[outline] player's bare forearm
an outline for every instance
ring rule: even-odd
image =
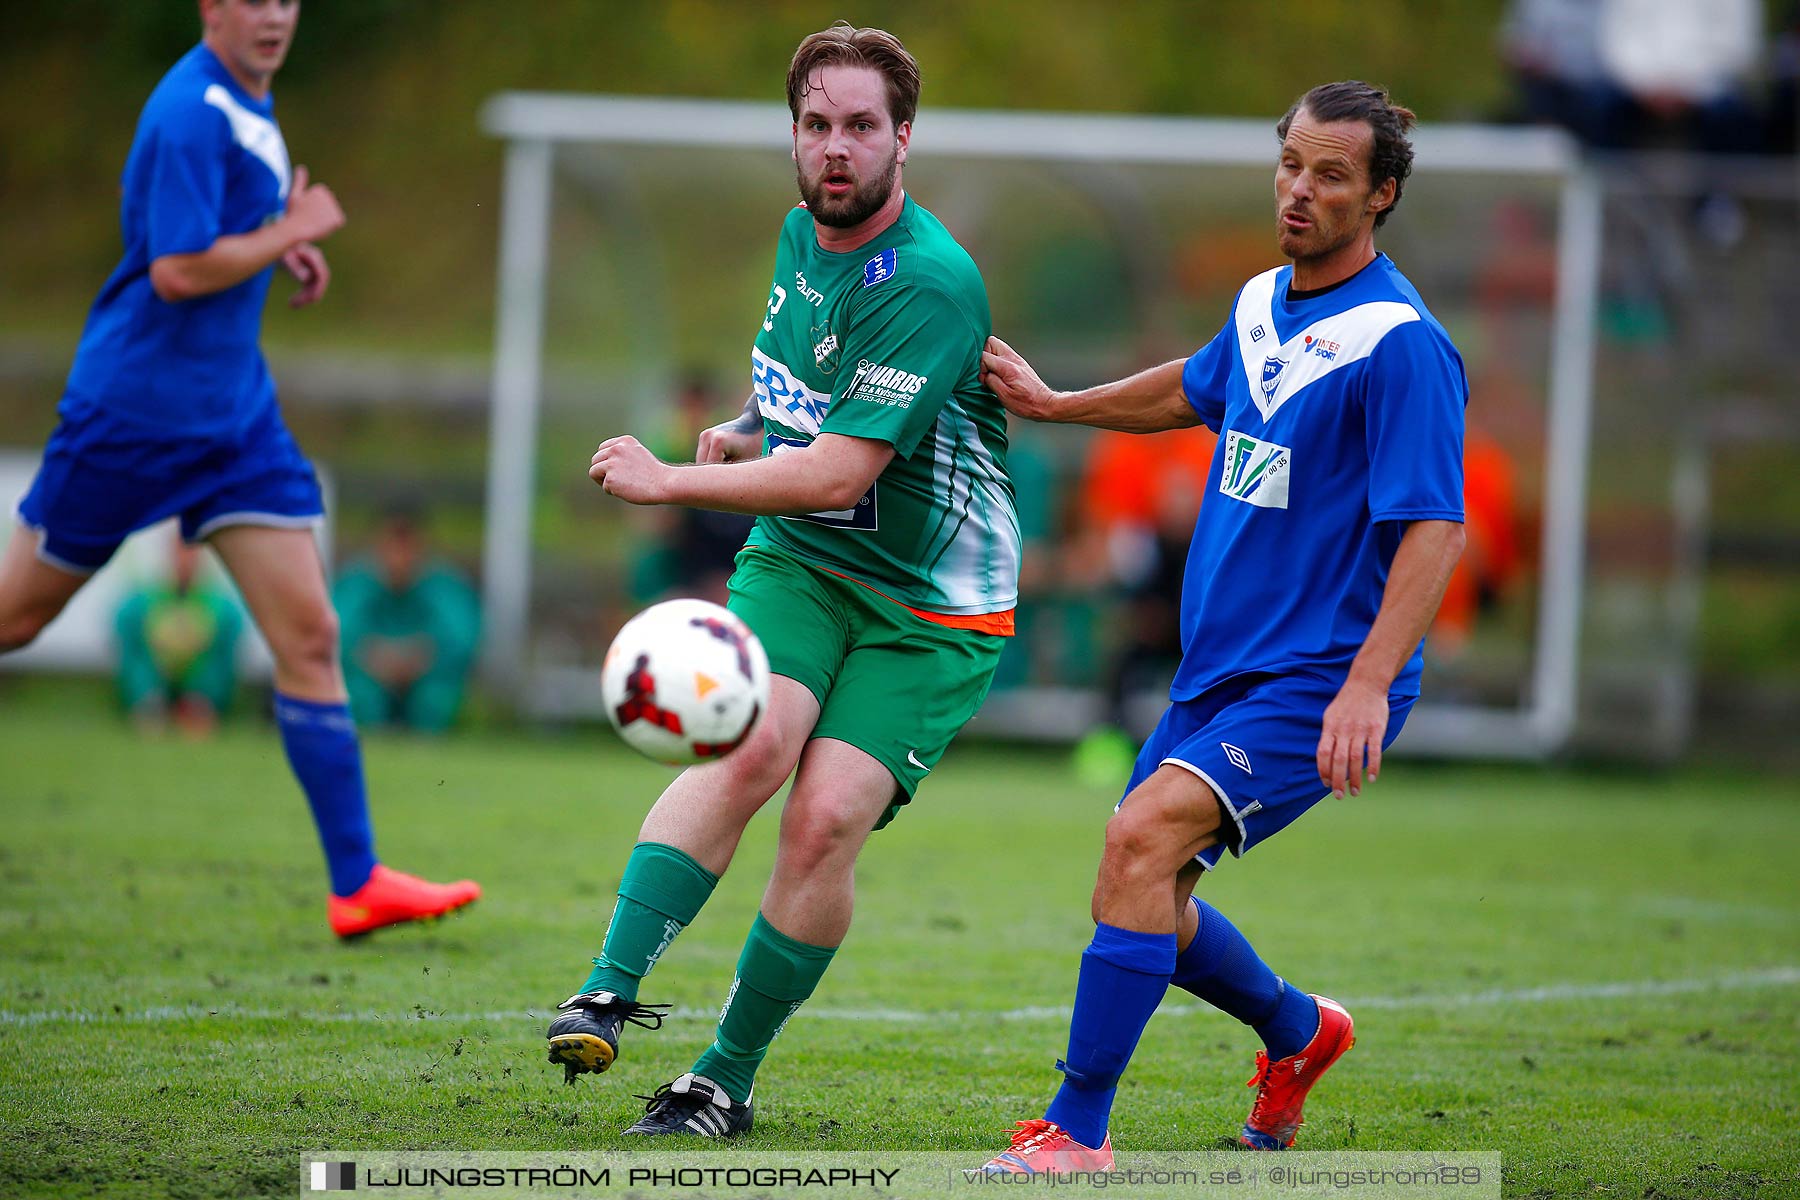
[[[329,236],[346,222],[342,211],[329,187],[311,183],[304,165],[295,168],[284,215],[246,234],[221,235],[205,251],[159,256],[149,264],[150,283],[159,298],[169,303],[177,303],[224,291],[248,279],[303,246]],[[323,269],[323,257],[319,254],[317,266]],[[303,286],[312,280],[302,278]]]
[[[1324,713],[1315,760],[1320,778],[1337,796],[1358,795],[1365,773],[1370,782],[1378,778],[1389,715],[1388,688],[1423,636],[1436,610],[1465,541],[1461,523],[1438,520],[1411,522],[1393,559],[1378,613],[1344,683]]]
[[[1347,683],[1386,691],[1424,636],[1437,611],[1452,572],[1463,551],[1466,531],[1461,523],[1443,520],[1412,521],[1396,550],[1375,621],[1351,667]]]
[[[809,447],[743,462],[675,465],[661,463],[633,437],[616,438],[602,444],[591,461],[589,476],[612,494],[637,504],[674,504],[756,515],[790,515],[849,508],[858,501],[894,456],[893,446],[871,439],[821,434]]]
[[[275,221],[247,234],[220,236],[203,252],[160,256],[150,266],[151,283],[158,296],[166,302],[175,303],[221,292],[250,278],[279,260],[302,241],[281,221]]]
[[[854,506],[894,456],[892,446],[870,439],[821,434],[809,447],[740,463],[675,467],[672,480],[678,494],[675,503],[754,515],[788,515],[845,509]]]
[[[1181,382],[1185,360],[1178,359],[1146,370],[1122,380],[1059,395],[1062,413],[1056,420],[1133,433],[1151,433],[1195,426],[1200,423],[1199,414],[1186,399]]]
[[[990,337],[982,355],[981,380],[1012,414],[1039,421],[1078,424],[1129,432],[1148,433],[1198,425],[1201,420],[1181,389],[1184,360],[1176,360],[1138,373],[1125,379],[1077,391],[1057,392],[1050,389],[1020,354],[998,338]]]

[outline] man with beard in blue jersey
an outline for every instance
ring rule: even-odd
[[[1278,246],[1290,262],[1246,283],[1223,330],[1193,356],[1080,392],[1054,393],[1010,346],[991,338],[982,376],[1011,412],[1028,418],[1147,433],[1203,423],[1220,434],[1182,588],[1183,659],[1171,691],[1171,706],[1141,752],[1125,796],[1108,825],[1093,903],[1096,934],[1082,957],[1062,1086],[1042,1118],[1020,1122],[1010,1147],[986,1166],[998,1174],[1111,1168],[1108,1122],[1117,1086],[1145,1025],[1171,982],[1252,1027],[1260,1038],[1254,1104],[1238,1140],[1252,1149],[1281,1150],[1293,1145],[1307,1091],[1353,1045],[1353,1021],[1341,1005],[1293,986],[1272,971],[1225,916],[1192,893],[1200,875],[1279,831],[1328,794],[1357,796],[1365,774],[1371,782],[1418,696],[1423,638],[1463,546],[1462,438],[1468,384],[1459,354],[1410,283],[1373,243],[1410,174],[1412,113],[1361,81],[1314,87],[1280,120],[1276,189]]]
[[[124,255],[90,312],[38,475],[17,509],[22,528],[0,559],[0,653],[30,643],[133,531],[178,515],[185,540],[210,543],[234,578],[275,659],[275,712],[291,767],[308,799],[330,869],[327,921],[340,937],[357,937],[381,926],[442,915],[477,898],[481,889],[469,880],[440,886],[386,867],[376,860],[357,735],[348,713],[337,628],[312,530],[324,514],[317,478],[283,423],[259,341],[262,310],[276,262],[300,280],[290,305],[302,308],[325,295],[330,271],[316,243],[342,226],[345,217],[330,190],[293,168],[273,112],[271,81],[284,60],[298,19],[298,0],[199,0],[204,38],[164,76],[143,109],[121,183]]]

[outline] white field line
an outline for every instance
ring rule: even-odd
[[[1589,984],[1562,984],[1523,989],[1497,989],[1463,993],[1341,997],[1340,1002],[1353,1011],[1477,1007],[1577,1001],[1607,1001],[1800,985],[1800,966],[1787,966],[1704,977]],[[0,1026],[29,1026],[41,1024],[127,1022],[156,1024],[217,1017],[235,1021],[282,1020],[315,1023],[396,1023],[416,1020],[453,1023],[542,1020],[550,1010],[498,1010],[450,1013],[421,1008],[403,1012],[277,1010],[189,1005],[151,1007],[123,1012],[69,1009],[28,1011],[0,1010]],[[883,1008],[836,1009],[827,1007],[801,1009],[800,1015],[817,1020],[896,1024],[1068,1020],[1072,1012],[1068,1006],[1030,1006],[1010,1009],[924,1011]],[[718,1016],[713,1008],[683,1008],[671,1010],[670,1019],[714,1022]],[[1204,1004],[1166,1004],[1157,1009],[1160,1016],[1183,1016],[1215,1010]]]

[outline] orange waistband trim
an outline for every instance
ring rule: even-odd
[[[1002,612],[979,614],[947,614],[918,609],[903,603],[861,580],[814,563],[809,564],[837,577],[858,585],[891,602],[899,605],[920,618],[944,627],[1005,637],[1015,636],[1015,610],[1011,609]]]

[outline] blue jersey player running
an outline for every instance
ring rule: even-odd
[[[356,733],[348,712],[334,615],[311,528],[323,515],[316,474],[285,428],[258,341],[262,311],[277,261],[301,282],[290,303],[299,308],[324,296],[330,273],[317,243],[345,222],[333,193],[290,165],[269,92],[298,22],[297,0],[199,0],[204,38],[165,75],[143,108],[122,180],[123,257],[90,311],[39,472],[17,510],[23,529],[0,558],[0,653],[27,645],[134,530],[178,515],[186,540],[211,544],[235,579],[275,658],[276,714],[290,764],[309,800],[330,868],[328,922],[340,937],[447,912],[478,898],[475,883],[434,884],[387,868],[376,861]]]
[[[1041,1120],[1023,1121],[989,1172],[1028,1173],[1111,1167],[1109,1116],[1117,1085],[1147,1022],[1172,982],[1252,1027],[1265,1044],[1257,1059],[1256,1098],[1239,1140],[1257,1150],[1292,1146],[1307,1091],[1353,1043],[1351,1016],[1334,1001],[1305,993],[1274,974],[1225,916],[1191,892],[1226,852],[1240,857],[1328,795],[1358,794],[1365,772],[1371,782],[1418,695],[1423,636],[1463,546],[1462,439],[1467,388],[1459,353],[1396,265],[1374,248],[1374,231],[1392,212],[1411,167],[1410,114],[1377,88],[1351,81],[1313,88],[1282,118],[1275,188],[1279,250],[1292,262],[1248,281],[1221,333],[1195,354],[1120,381],[1073,393],[1053,393],[1011,347],[990,340],[983,378],[1015,415],[1145,433],[1203,423],[1220,433],[1186,568],[1181,605],[1183,655],[1166,713],[1140,754],[1124,799],[1109,822],[1092,905],[1097,931],[1082,957],[1062,1086]]]

